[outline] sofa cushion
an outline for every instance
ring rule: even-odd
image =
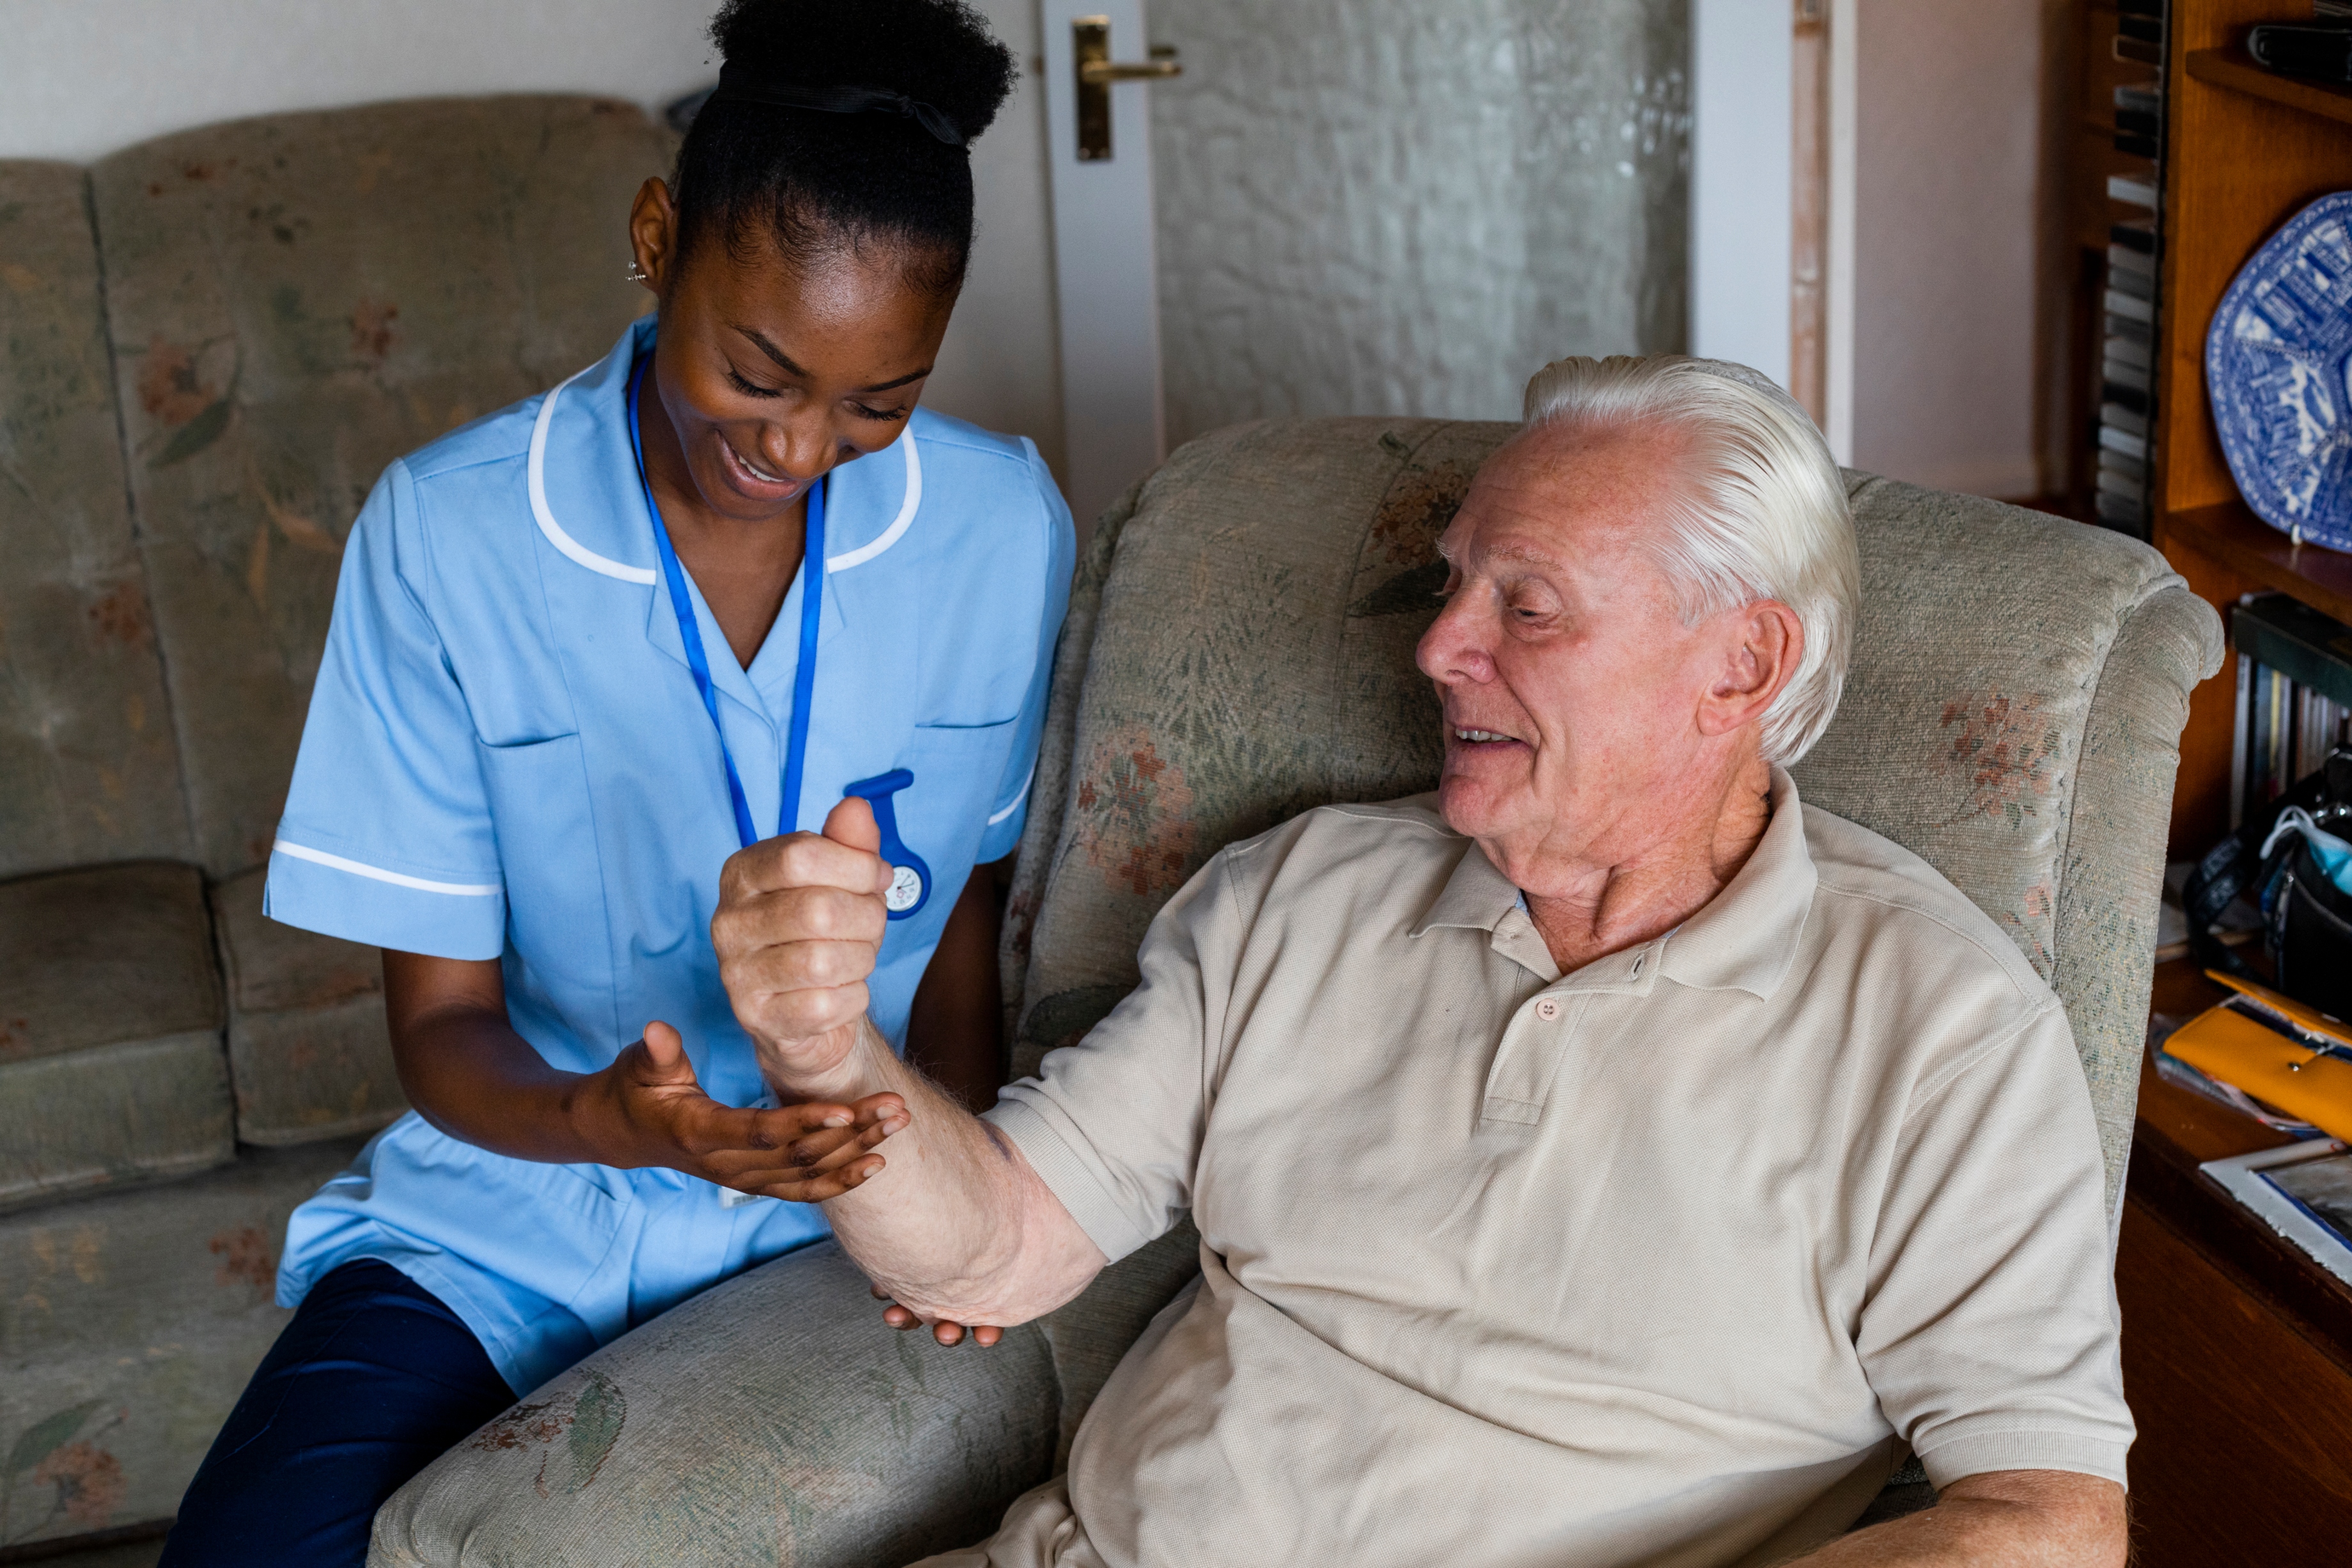
[[[380,954],[373,947],[327,937],[270,920],[262,914],[265,867],[216,885],[213,896],[217,935],[228,979],[230,1064],[240,1142],[266,1145],[301,1143],[380,1128],[407,1109],[391,1054],[382,994]]]
[[[87,862],[149,857],[188,858],[189,834],[145,581],[131,533],[86,177],[77,165],[0,161],[0,536],[8,567],[0,576],[0,877]]]
[[[201,873],[184,863],[145,862],[35,876],[0,884],[0,1207],[113,1182],[179,1174],[226,1161],[233,1155],[228,1084],[221,1040],[222,1004]]]
[[[1015,1071],[1090,1028],[1135,982],[1137,945],[1160,904],[1219,847],[1319,803],[1391,797],[1432,787],[1440,759],[1437,706],[1412,659],[1443,578],[1433,548],[1484,457],[1517,427],[1398,419],[1274,420],[1220,432],[1184,447],[1103,521],[1075,591],[1007,926],[1008,981],[1019,1002]],[[2100,1117],[2112,1197],[2128,1149],[2172,768],[2188,689],[2220,664],[2220,624],[2152,550],[2120,536],[2003,505],[1851,475],[1864,599],[1850,680],[1834,725],[1794,772],[1808,800],[1878,831],[1923,855],[2002,926],[2064,1000]],[[2094,723],[2101,702],[2133,711],[2129,724]],[[2084,815],[2100,823],[2095,860],[2076,828]],[[2128,634],[2133,655],[2110,674],[2111,653]],[[2083,779],[2100,793],[2080,812]]]
[[[290,1315],[273,1301],[277,1256],[289,1210],[351,1160],[355,1141],[247,1155],[224,1169],[143,1191],[98,1195],[0,1218],[0,1453],[11,1456],[0,1481],[0,1512],[12,1543],[24,1544],[172,1517],[192,1475],[257,1363]]]
[[[693,1568],[756,1563],[887,1568],[985,1536],[1013,1497],[1050,1474],[1055,1446],[1055,1380],[1037,1329],[1023,1325],[987,1352],[887,1330],[859,1270],[827,1239],[710,1289],[597,1351],[434,1461],[376,1513],[370,1563],[383,1568],[514,1562],[551,1567],[644,1563]]]
[[[674,141],[633,106],[578,97],[414,101],[253,120],[173,135],[110,156],[91,170],[133,498],[185,768],[196,858],[222,878],[262,862],[274,834],[328,624],[342,538],[387,463],[458,424],[542,390],[602,355],[650,297],[626,282],[625,213],[641,181],[667,168]]]

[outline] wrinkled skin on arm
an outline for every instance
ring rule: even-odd
[[[2103,1478],[2059,1470],[2010,1470],[1969,1476],[1945,1489],[1933,1508],[1841,1538],[1800,1560],[1808,1568],[2123,1568],[2127,1557],[2127,1513],[2125,1489]]]
[[[834,808],[821,834],[800,833],[754,845],[728,862],[712,936],[737,1018],[757,1046],[763,1072],[781,1101],[874,1105],[887,1143],[866,1159],[877,1168],[825,1204],[838,1240],[895,1304],[885,1316],[897,1327],[928,1322],[942,1343],[997,1342],[1003,1327],[1031,1320],[1076,1295],[1107,1260],[1012,1143],[893,1054],[867,1020],[868,984],[887,920],[882,894],[890,883],[870,805],[853,798]]]

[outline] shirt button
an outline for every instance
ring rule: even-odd
[[[1631,977],[1637,978],[1642,971],[1643,960],[1637,957],[1633,963],[1631,970]]]
[[[1538,1002],[1536,1010],[1538,1017],[1548,1022],[1557,1019],[1560,1010],[1559,1001],[1550,998],[1545,998]]]

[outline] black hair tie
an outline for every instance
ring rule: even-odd
[[[912,119],[941,143],[961,148],[967,140],[954,122],[941,109],[894,91],[847,86],[816,87],[765,81],[730,63],[723,68],[714,99],[828,113],[851,114],[872,112],[890,113]]]

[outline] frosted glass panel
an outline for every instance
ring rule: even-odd
[[[1233,421],[1273,413],[1423,413],[1463,417],[1516,417],[1526,377],[1561,354],[1673,350],[1684,346],[1688,149],[1687,0],[1157,0],[1149,13],[1154,39],[1180,47],[1186,75],[1152,89],[1161,315],[1170,444]]]

